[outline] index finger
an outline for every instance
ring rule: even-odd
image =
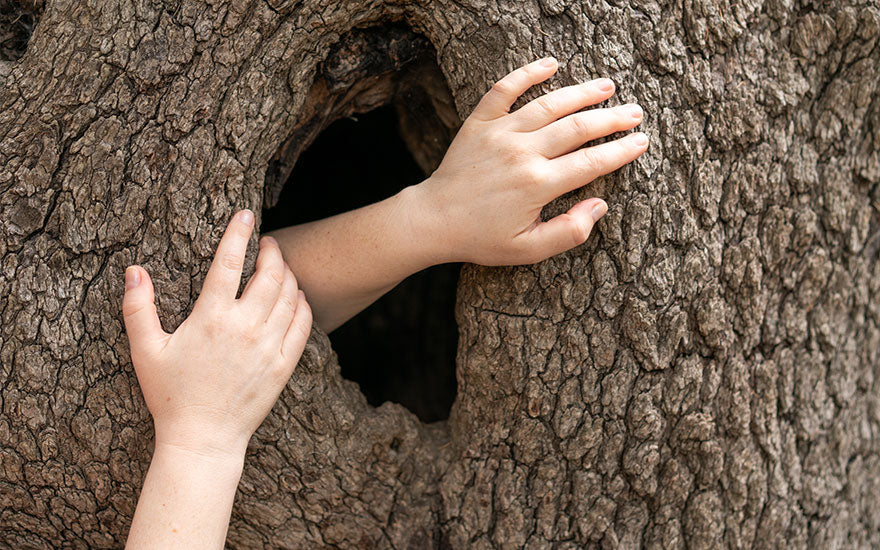
[[[490,90],[486,93],[472,112],[471,116],[477,119],[487,121],[506,115],[513,104],[522,94],[532,86],[548,79],[556,72],[557,62],[554,58],[549,57],[528,64],[515,70],[496,82]]]
[[[206,277],[201,296],[211,300],[234,301],[236,296],[240,282],[247,246],[254,224],[254,214],[249,210],[245,209],[237,212],[228,225],[218,246],[213,260]]]

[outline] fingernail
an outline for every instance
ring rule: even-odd
[[[125,285],[126,289],[131,289],[137,287],[140,283],[140,279],[141,279],[139,271],[135,266],[129,266],[125,272]]]
[[[266,235],[266,236],[262,237],[266,244],[273,244],[277,245],[277,241],[271,236]]]
[[[641,132],[638,132],[631,135],[633,136],[631,138],[633,144],[637,146],[643,146],[648,143],[648,139],[647,135]]]
[[[546,67],[551,67],[555,65],[556,64],[556,60],[554,57],[550,56],[551,57],[546,57],[541,60],[540,64]]]
[[[643,114],[643,109],[637,104],[631,104],[628,108],[631,115],[634,119],[638,119],[642,118]]]
[[[604,201],[601,200],[593,206],[591,213],[592,218],[594,223],[598,221],[607,212],[608,206]]]
[[[609,91],[613,89],[614,85],[613,81],[607,78],[602,78],[597,81],[597,86],[600,90],[605,91]]]
[[[253,212],[248,209],[243,209],[245,210],[240,211],[238,215],[240,221],[250,226],[254,221],[254,216]]]

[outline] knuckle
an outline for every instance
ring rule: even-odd
[[[525,75],[530,79],[534,77],[540,73],[534,65],[530,63],[521,67],[515,72],[519,72]]]
[[[528,183],[533,186],[535,185],[542,186],[548,184],[550,179],[549,174],[543,163],[537,162],[533,162],[526,166],[525,172],[526,176],[525,178]]]
[[[591,148],[581,149],[579,163],[582,172],[592,174],[602,171],[601,170],[604,160],[596,148],[590,147]]]
[[[589,135],[590,130],[590,126],[587,121],[585,116],[582,114],[577,114],[570,117],[570,121],[569,122],[575,135],[581,137]]]
[[[302,334],[307,340],[310,335],[313,319],[311,308],[307,302],[303,300],[302,306],[298,312],[299,321],[298,326]]]
[[[128,318],[137,315],[147,307],[145,304],[139,304],[131,302],[132,301],[123,300],[122,310],[124,318]]]
[[[279,296],[278,303],[282,306],[287,308],[291,310],[295,310],[297,306],[296,307],[296,302],[292,296],[285,292]]]
[[[227,329],[226,325],[222,321],[219,315],[215,312],[209,311],[200,324],[201,324],[202,329],[207,336],[209,340],[213,340],[221,336]]]
[[[492,139],[495,141],[493,146],[501,160],[507,167],[516,166],[522,167],[531,163],[535,156],[533,148],[527,143],[503,131],[499,131],[493,134]]]
[[[495,83],[492,87],[492,91],[503,96],[513,95],[514,91],[512,84],[509,79],[505,77]]]
[[[218,316],[217,321],[217,326],[224,327],[226,331],[234,334],[236,338],[247,343],[251,343],[260,335],[259,327],[264,323],[253,315],[246,309],[242,308],[232,317],[228,316],[224,319]]]
[[[555,116],[557,112],[556,102],[550,97],[546,95],[542,96],[535,100],[536,104],[543,114],[547,116]]]
[[[261,340],[258,328],[255,322],[250,322],[245,324],[240,338],[247,346],[252,346],[256,344]]]
[[[276,268],[270,268],[266,270],[266,275],[268,279],[272,281],[279,286],[283,284],[284,280],[284,275],[281,271]]]
[[[240,270],[243,266],[243,257],[237,254],[233,253],[224,253],[220,258],[220,262],[221,266],[227,269],[235,271]]]
[[[468,139],[478,134],[476,127],[480,120],[472,116],[468,116],[459,128],[455,135],[455,139]]]
[[[500,148],[505,149],[509,149],[516,146],[514,145],[508,145],[507,136],[503,130],[496,128],[491,128],[479,134],[479,146],[498,149]]]
[[[512,144],[505,147],[503,157],[505,163],[509,166],[525,165],[527,169],[531,163],[527,162],[528,156],[528,150],[518,145]]]

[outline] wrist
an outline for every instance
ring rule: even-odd
[[[171,443],[157,441],[153,453],[152,462],[161,461],[170,464],[183,471],[188,471],[192,468],[199,468],[203,471],[212,472],[226,478],[234,479],[236,484],[243,468],[245,454],[244,450],[232,449],[222,452],[212,449],[183,446]]]
[[[236,430],[229,430],[205,424],[198,424],[194,425],[190,422],[186,423],[180,421],[173,423],[155,423],[155,450],[167,450],[203,458],[207,460],[235,462],[243,462],[244,457],[251,434],[240,433]]]
[[[404,188],[395,197],[400,204],[401,218],[404,225],[401,232],[414,249],[422,269],[440,264],[461,261],[456,256],[456,248],[449,243],[448,223],[444,220],[442,211],[436,201],[431,198],[432,181],[430,177],[421,183]]]

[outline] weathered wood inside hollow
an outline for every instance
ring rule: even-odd
[[[265,182],[265,205],[270,207],[274,205],[298,157],[332,121],[359,113],[364,113],[386,104],[395,103],[399,114],[402,135],[414,157],[427,175],[437,167],[461,122],[454,108],[453,100],[435,60],[436,54],[426,38],[399,24],[393,24],[353,30],[340,39],[321,66],[292,132],[270,161]]]

